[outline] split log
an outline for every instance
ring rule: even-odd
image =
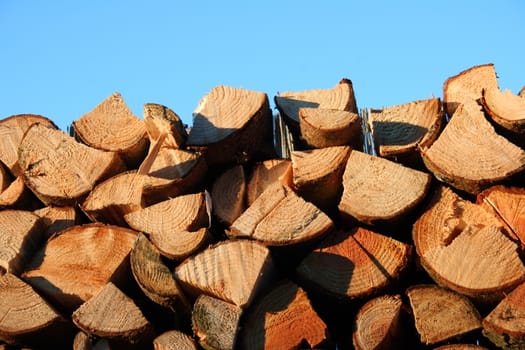
[[[212,204],[212,212],[219,221],[229,227],[242,213],[246,208],[246,177],[242,165],[236,165],[226,170],[214,181],[211,192]]]
[[[395,282],[399,280],[403,272],[408,268],[411,257],[411,246],[391,238],[360,227],[349,230],[340,230],[328,236],[308,255],[301,261],[296,270],[297,277],[303,285],[327,295],[342,299],[352,299],[372,296],[393,286]]]
[[[254,239],[268,246],[285,246],[314,241],[321,238],[333,229],[334,225],[333,221],[317,207],[298,196],[289,188],[277,183],[268,188],[255,202],[231,225],[229,235],[234,238],[249,238]]]
[[[72,315],[72,319],[75,325],[88,334],[108,339],[108,341],[121,345],[138,346],[143,346],[152,340],[154,336],[154,332],[152,324],[148,321],[133,300],[116,287],[113,283],[109,282],[95,295],[80,306]]]
[[[187,299],[182,290],[174,278],[172,273],[163,261],[160,254],[144,234],[139,234],[130,255],[130,264],[133,275],[137,283],[146,296],[154,302],[172,311],[179,322],[182,323],[188,318],[191,313],[191,307]]]
[[[202,294],[197,299],[194,305],[192,315],[192,328],[194,333],[199,340],[200,345],[205,349],[227,350],[235,348],[236,341],[242,309],[237,306],[219,299]]]
[[[4,210],[0,212],[0,275],[7,272],[19,276],[36,251],[41,247],[45,239],[43,232],[45,228],[42,222],[38,216],[31,212],[19,210]]]
[[[34,213],[40,217],[42,222],[45,227],[45,234],[46,240],[53,235],[62,231],[70,227],[75,225],[80,224],[80,219],[76,210],[75,207],[63,207],[49,206],[34,211]]]
[[[420,336],[421,342],[426,345],[432,345],[456,338],[481,328],[481,316],[475,307],[468,298],[447,289],[432,285],[416,285],[408,288],[406,292],[410,302],[415,321],[415,326]]]
[[[496,73],[493,64],[485,64],[472,67],[463,71],[458,74],[447,79],[444,84],[443,89],[443,100],[445,110],[449,118],[452,118],[457,108],[462,104],[469,103],[480,100],[482,97],[482,90],[484,89],[499,88]]]
[[[291,281],[283,280],[272,288],[269,292],[256,301],[252,307],[247,310],[242,321],[238,344],[240,349],[279,349],[322,348],[329,346],[330,342],[328,331],[326,325],[313,308],[305,291]]]
[[[81,226],[74,226],[62,231],[60,235],[55,236],[48,240],[44,248],[35,254],[22,278],[38,291],[55,306],[69,314],[94,295],[109,281],[119,284],[124,284],[130,278],[129,265],[129,255],[137,235],[136,231],[115,226],[108,226],[100,224],[89,224]]]
[[[525,283],[522,283],[504,298],[483,320],[483,334],[497,346],[503,349],[521,349],[525,348],[525,324],[523,321],[525,318]]]
[[[168,136],[165,141],[166,147],[173,149],[179,149],[184,148],[187,137],[187,133],[180,117],[171,109],[162,105],[153,103],[148,103],[144,105],[143,117],[144,115],[144,121],[148,135],[151,141],[158,139],[162,133],[166,133]]]
[[[395,349],[406,348],[406,329],[402,322],[403,304],[400,295],[383,295],[366,302],[359,310],[354,322],[353,333],[353,345],[356,350]]]
[[[369,120],[373,134],[376,150],[379,155],[390,159],[397,159],[403,163],[413,163],[420,157],[416,147],[428,147],[436,140],[444,125],[444,114],[440,98],[433,98],[431,99],[420,100],[381,109],[373,109],[370,111]]]
[[[19,114],[0,120],[0,160],[9,170],[12,175],[15,176],[21,175],[23,171],[18,163],[18,154],[20,144],[30,126],[37,123],[51,128],[58,129],[58,127],[49,119],[41,115],[27,114]]]
[[[198,350],[197,345],[193,338],[186,334],[178,330],[171,330],[163,333],[155,338],[153,341],[154,350]]]
[[[12,181],[12,177],[4,164],[0,160],[0,193],[1,193],[10,185]]]
[[[23,176],[18,176],[2,191],[0,191],[0,209],[10,208],[13,209],[19,209],[28,210],[35,209],[41,206],[41,203],[33,194],[27,187],[24,182]]]
[[[436,141],[429,148],[420,148],[424,163],[437,179],[454,187],[472,194],[476,194],[488,187],[500,183],[525,170],[525,151],[516,146],[503,137],[498,135],[485,117],[479,106],[471,103],[470,105],[460,105],[456,110],[454,116],[446,126]]]
[[[171,259],[181,260],[194,253],[206,244],[210,239],[207,229],[209,223],[204,192],[186,195],[173,198],[125,215],[124,218],[129,225],[136,230],[148,234],[152,242],[163,255]]]
[[[409,168],[383,158],[375,157],[352,149],[343,176],[343,193],[339,205],[341,213],[352,217],[363,223],[372,224],[397,221],[402,219],[424,199],[431,183],[431,175]]]
[[[0,276],[0,340],[9,344],[13,344],[29,346],[39,348],[67,348],[71,346],[74,334],[74,328],[70,321],[63,317],[26,283],[10,273],[6,273]]]
[[[273,278],[274,268],[269,250],[259,243],[246,240],[234,240],[220,243],[188,258],[175,268],[174,276],[188,294],[194,297],[202,293],[218,298],[244,308],[250,304],[256,294]]]
[[[320,148],[336,146],[350,145],[354,148],[360,149],[362,144],[361,131],[361,121],[357,113],[344,110],[316,108],[299,108],[298,112],[300,133],[307,146],[314,148]]]
[[[509,90],[502,92],[498,88],[483,89],[483,95],[481,101],[485,110],[492,119],[496,123],[504,128],[520,135],[525,135],[525,99],[519,96],[515,95]]]
[[[274,154],[272,142],[272,116],[267,96],[265,93],[224,86],[217,86],[210,91],[199,103],[193,117],[193,126],[188,136],[187,147],[202,151],[206,158],[208,165],[215,165],[235,163],[245,163],[255,158],[261,154]]]
[[[72,138],[58,130],[49,128],[40,124],[34,124],[27,131],[20,145],[19,152],[19,164],[22,170],[26,186],[33,191],[38,198],[46,205],[72,205],[81,200],[92,190],[95,184],[123,170],[124,166],[119,156],[115,153],[100,151],[77,142]]]
[[[76,134],[82,142],[89,146],[99,150],[118,153],[121,158],[125,161],[129,168],[135,168],[146,155],[148,147],[148,140],[144,121],[135,116],[131,111],[119,93],[114,93],[99,104],[92,110],[73,122],[72,125]]]
[[[247,205],[249,206],[273,183],[277,182],[292,187],[292,181],[291,177],[292,173],[290,160],[286,159],[270,159],[254,164],[247,185]]]
[[[92,350],[93,348],[92,340],[90,339],[89,335],[82,331],[79,331],[75,336],[73,342],[73,350]]]
[[[483,346],[472,344],[447,344],[449,345],[444,345],[434,348],[434,350],[489,350],[489,349]]]
[[[350,146],[336,146],[319,149],[315,149],[302,151],[293,151],[291,156],[293,173],[293,184],[299,196],[312,203],[324,211],[329,212],[336,208],[343,192],[342,178],[350,152]]]
[[[274,99],[276,105],[287,124],[291,132],[296,134],[300,131],[299,122],[299,110],[302,108],[311,108],[332,109],[351,112],[358,113],[352,82],[347,79],[342,79],[336,86],[330,89],[320,89],[308,90],[297,92],[286,92],[278,94]]]

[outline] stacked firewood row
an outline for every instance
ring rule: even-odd
[[[40,115],[19,114],[0,120],[0,348],[5,349],[285,349],[460,349],[525,349],[525,89],[517,95],[500,89],[493,64],[472,67],[444,81],[443,98],[431,98],[359,113],[352,82],[345,78],[332,88],[279,93],[274,100],[278,112],[273,114],[266,93],[218,85],[200,100],[189,129],[173,110],[158,104],[145,104],[143,118],[135,117],[117,92],[73,122],[70,135],[58,129],[52,121]]]

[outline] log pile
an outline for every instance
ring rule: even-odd
[[[0,349],[309,349],[492,349],[525,349],[525,154],[524,145],[525,95],[500,91],[493,64],[473,67],[445,80],[442,96],[359,113],[351,81],[345,78],[333,88],[281,93],[274,97],[278,112],[273,116],[267,94],[228,86],[216,86],[198,103],[191,128],[185,129],[177,113],[160,104],[145,103],[143,119],[133,115],[119,94],[114,94],[72,123],[71,136],[58,129],[52,121],[40,115],[19,114],[0,121]]]

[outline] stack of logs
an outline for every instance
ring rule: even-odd
[[[493,64],[473,67],[445,80],[442,99],[434,98],[368,111],[365,119],[359,114],[352,83],[345,78],[333,88],[281,93],[274,98],[279,113],[273,116],[267,94],[223,85],[213,88],[199,103],[189,130],[175,112],[159,104],[145,104],[143,119],[133,115],[119,94],[114,94],[72,123],[71,136],[59,130],[51,120],[39,115],[16,115],[0,120],[0,348],[99,349],[393,349],[412,348],[435,349],[525,349],[525,91],[517,95],[499,88]],[[372,136],[372,149],[363,149],[363,139]],[[291,148],[289,160],[274,150]]]

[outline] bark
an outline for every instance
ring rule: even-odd
[[[153,341],[154,350],[197,350],[198,348],[196,342],[189,335],[185,334],[180,331],[176,330],[170,330],[172,331],[167,331],[156,337]]]
[[[108,226],[100,224],[88,224],[81,226],[74,226],[49,239],[45,247],[35,254],[22,277],[27,282],[48,300],[60,309],[69,314],[94,295],[109,281],[124,285],[130,278],[129,263],[129,255],[137,235],[135,231],[115,226]]]
[[[125,161],[129,168],[135,168],[145,156],[148,148],[148,140],[144,121],[133,115],[133,114],[119,93],[114,93],[103,101],[92,110],[73,122],[73,126],[75,133],[83,143],[99,150],[118,153]]]
[[[166,147],[173,149],[180,149],[184,147],[187,139],[187,133],[180,117],[168,107],[159,104],[147,103],[144,107],[143,115],[146,128],[148,135],[151,141],[157,140],[162,133],[166,133],[168,136],[165,141]]]
[[[27,131],[20,145],[19,152],[19,164],[22,169],[25,183],[45,205],[72,205],[81,200],[92,190],[95,184],[117,173],[121,172],[124,168],[122,161],[116,153],[100,151],[81,144],[62,132],[45,126],[41,124],[34,124]]]
[[[297,277],[304,285],[331,297],[339,299],[350,299],[370,297],[393,286],[395,282],[399,280],[403,272],[408,268],[411,258],[411,246],[391,238],[360,227],[347,230],[341,230],[331,234],[299,264],[296,271]]]
[[[271,280],[274,268],[269,250],[259,243],[243,240],[234,240],[220,243],[188,258],[175,268],[174,276],[188,294],[194,297],[202,293],[218,298],[244,308],[250,304],[256,294]]]
[[[468,298],[447,289],[432,285],[416,285],[408,288],[406,292],[410,302],[415,321],[415,325],[418,332],[422,343],[428,345],[432,345],[456,338],[481,328],[481,317],[477,310]]]
[[[277,182],[292,187],[291,170],[291,162],[287,159],[270,159],[254,164],[247,185],[247,202],[248,206],[253,204],[254,201],[273,183]]]
[[[431,178],[429,174],[408,168],[383,158],[374,157],[352,149],[343,176],[343,184],[344,190],[339,205],[339,209],[344,215],[348,215],[365,224],[374,224],[384,222],[393,222],[401,220],[409,213],[424,199],[430,186]]]
[[[72,319],[75,325],[88,334],[106,338],[111,342],[121,345],[125,345],[141,348],[153,339],[154,333],[152,324],[147,320],[142,312],[135,303],[112,283],[109,282],[95,295],[87,301],[82,304],[72,315]]]
[[[453,117],[438,138],[430,147],[420,149],[425,164],[437,179],[458,189],[475,195],[486,188],[499,183],[525,170],[525,151],[516,146],[503,137],[498,135],[484,116],[478,105],[472,104],[458,107]]]
[[[305,291],[292,282],[283,280],[258,300],[252,307],[248,309],[241,325],[238,345],[240,349],[288,349],[311,348],[323,348],[329,345],[328,332],[326,325],[313,309],[310,301]]]
[[[334,226],[333,221],[318,208],[298,196],[289,188],[280,184],[274,184],[265,191],[232,225],[229,234],[235,238],[250,238],[258,241],[268,246],[285,246],[314,241],[318,240],[332,230]]]
[[[497,76],[493,64],[485,64],[472,67],[463,71],[458,74],[447,79],[444,84],[443,89],[443,99],[445,111],[450,119],[452,118],[457,108],[462,104],[480,100],[482,96],[483,89],[498,88]]]
[[[298,119],[300,133],[307,146],[314,148],[322,148],[326,147],[350,145],[354,148],[360,149],[361,145],[361,128],[359,115],[355,112],[335,109],[311,108],[299,108],[298,115]]]
[[[239,323],[242,313],[242,309],[230,303],[203,294],[197,298],[194,305],[192,315],[192,324],[193,332],[199,340],[200,345],[205,349],[214,350],[225,350],[234,349],[236,344],[236,339],[239,327]]]
[[[272,116],[267,95],[264,93],[225,86],[217,86],[210,91],[200,102],[194,113],[193,126],[188,136],[187,147],[201,151],[205,154],[208,165],[216,165],[236,163],[245,163],[262,154],[274,153],[272,143]]]
[[[219,221],[229,227],[242,213],[246,208],[246,177],[242,165],[236,165],[226,170],[214,181],[211,192],[212,204],[212,212]]]

